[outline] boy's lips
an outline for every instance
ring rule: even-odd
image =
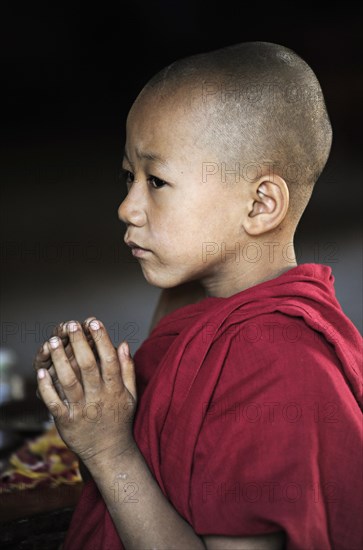
[[[132,250],[132,252],[133,256],[140,257],[142,257],[145,253],[150,252],[152,252],[150,250],[142,247],[133,241],[129,240],[125,240],[125,242]]]
[[[129,241],[125,241],[128,246],[132,248],[137,248],[145,250],[150,250],[148,249],[147,249],[136,243],[134,241],[128,240]]]

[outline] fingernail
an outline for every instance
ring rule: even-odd
[[[90,317],[86,319],[83,323],[84,325],[88,327],[91,321],[96,319],[96,317]]]
[[[71,323],[68,323],[67,328],[70,332],[74,332],[78,330],[78,326],[77,323],[73,322],[69,322]]]
[[[92,328],[94,330],[99,330],[100,328],[100,323],[96,320],[92,320],[89,324],[90,328]]]
[[[55,349],[59,346],[59,339],[57,337],[53,337],[49,339],[49,343],[52,348]]]
[[[38,377],[39,379],[43,379],[45,376],[45,369],[39,369],[37,375],[38,373]]]

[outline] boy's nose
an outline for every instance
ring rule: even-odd
[[[120,220],[126,224],[131,224],[137,226],[141,226],[145,224],[146,220],[146,215],[145,211],[141,205],[140,201],[136,201],[131,199],[131,193],[129,193],[124,200],[123,200],[118,208],[118,216]]]

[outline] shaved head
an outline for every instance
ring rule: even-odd
[[[259,178],[262,172],[279,174],[286,181],[290,194],[289,220],[293,225],[297,224],[310,198],[314,186],[328,159],[332,141],[332,130],[319,81],[310,67],[293,51],[280,45],[264,42],[247,42],[181,59],[164,68],[149,81],[136,100],[135,105],[150,95],[159,103],[165,101],[174,103],[176,108],[182,107],[183,116],[196,127],[196,146],[206,148],[206,162],[212,158],[207,155],[213,155],[230,170],[238,166],[244,179]]]

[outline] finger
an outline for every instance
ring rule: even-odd
[[[81,381],[81,375],[77,361],[73,351],[72,343],[71,345],[69,334],[67,330],[67,326],[71,321],[61,323],[58,327],[58,335],[62,340],[63,345],[67,356],[71,365],[75,372],[79,380]]]
[[[38,351],[33,362],[33,369],[37,371],[40,368],[45,368],[50,369],[52,365],[52,360],[49,351],[48,347],[43,344],[38,350]],[[61,330],[60,325],[59,325],[53,329],[53,336],[60,336]],[[62,341],[65,346],[66,340],[68,340],[68,334],[66,338],[62,337]]]
[[[101,380],[100,372],[93,352],[89,345],[82,329],[79,323],[75,321],[72,321],[67,324],[67,329],[75,358],[79,367],[83,386],[86,395],[92,392],[99,391]]]
[[[66,338],[68,341],[69,337],[69,333],[67,329],[67,325],[73,320],[68,320],[70,321],[60,323],[60,325],[58,325],[59,329],[59,333],[54,335]],[[89,322],[96,318],[93,316],[91,316],[87,318],[81,323],[81,326],[87,338],[93,342],[92,337],[88,328]]]
[[[41,368],[46,368],[51,376],[53,384],[57,390],[58,393],[62,399],[65,397],[60,384],[53,364],[51,355],[48,346],[42,345],[39,349],[37,354],[33,362],[33,369],[37,371]],[[72,347],[69,341],[69,335],[63,328],[66,323],[62,322],[53,328],[52,335],[61,338],[67,356],[79,380],[81,380],[80,371],[74,356]],[[41,398],[38,391],[36,391],[37,398]],[[88,337],[91,342],[92,338],[89,333]],[[93,340],[92,343],[94,345]]]
[[[57,377],[60,384],[68,401],[71,402],[81,401],[84,396],[82,385],[78,379],[71,365],[70,364],[61,341],[59,337],[52,337],[47,344],[50,350]]]
[[[93,351],[97,360],[99,360],[98,352],[92,335],[90,330],[89,325],[92,320],[96,320],[96,316],[90,316],[92,317],[88,317],[84,322],[83,320],[82,327],[89,343],[92,348]]]
[[[92,320],[96,320],[96,318],[95,316],[91,316],[87,318],[82,322],[82,327],[84,330],[85,334],[89,334],[91,336],[89,329],[89,324]]]
[[[96,345],[100,362],[101,372],[102,378],[105,384],[110,384],[117,382],[122,383],[122,380],[119,361],[117,352],[104,326],[100,321],[95,319],[89,323],[89,327]]]
[[[68,412],[68,409],[65,405],[60,399],[54,387],[50,376],[46,369],[40,369],[37,374],[38,389],[42,400],[52,415],[57,418]]]
[[[52,375],[54,374],[54,370],[51,355],[49,351],[47,345],[43,348],[47,351],[43,353],[38,352],[33,362],[33,369],[37,371],[41,368],[47,368]],[[72,345],[68,342],[67,344],[64,343],[64,339],[62,339],[62,342],[67,355],[71,363],[73,362],[72,366],[76,372],[79,370],[75,358],[73,351]],[[93,346],[94,344],[93,340],[92,342]],[[89,338],[91,339],[91,335]]]
[[[48,346],[43,344],[39,350],[37,354],[33,363],[33,368],[37,371],[42,368],[46,368],[50,375],[53,383],[55,387],[61,389],[55,369],[53,364],[51,355],[49,351]],[[39,394],[40,393],[36,392],[37,397],[41,398]]]
[[[67,398],[61,385],[57,378],[51,377],[53,385],[55,388],[60,399],[63,401],[67,400]],[[38,389],[36,391],[36,396],[37,398],[42,399]],[[50,372],[48,369],[48,373]]]
[[[51,376],[53,383],[62,399],[65,397],[58,379],[52,360],[51,355],[47,346],[42,345],[39,349],[37,354],[33,362],[33,369],[36,371],[42,368],[46,368]],[[69,335],[65,328],[66,322],[62,322],[55,326],[52,332],[52,336],[57,336],[61,338],[68,359],[77,376],[78,380],[81,380],[81,374],[76,359],[74,355],[72,346],[69,340]],[[98,359],[98,354],[95,348],[95,344],[91,334],[86,326],[94,317],[90,317],[84,322],[87,333],[87,340],[91,346],[96,352],[96,359]],[[37,398],[41,398],[38,391],[36,391]]]
[[[90,332],[86,323],[87,319],[86,320],[86,321],[81,324],[81,326],[83,330],[88,342],[93,349],[95,346],[92,336]],[[61,331],[62,337],[66,337],[67,345],[70,340],[70,337],[69,332],[67,328],[68,324],[72,322],[73,321],[68,321],[67,323],[63,323],[63,325]],[[93,319],[95,317],[90,317],[89,320]]]
[[[136,378],[135,373],[134,362],[131,357],[129,348],[128,343],[124,340],[119,346],[117,350],[118,357],[120,362],[121,368],[122,379],[125,386],[130,393],[133,397],[136,402],[137,400]]]
[[[48,368],[52,365],[52,361],[50,355],[48,351],[47,346],[42,345],[38,350],[33,362],[33,368],[36,372],[39,368]]]
[[[68,335],[63,329],[65,322],[61,322],[61,323],[55,326],[52,332],[52,336],[57,336],[61,338],[64,344],[67,340],[68,342]]]
[[[65,352],[70,363],[79,381],[80,380],[81,382],[81,374],[80,369],[75,356],[74,353],[72,345],[69,341],[68,343],[65,347]]]

